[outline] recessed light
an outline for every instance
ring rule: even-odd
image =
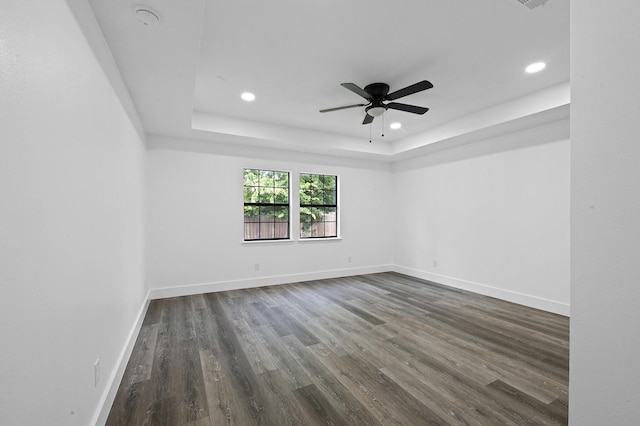
[[[537,62],[531,64],[524,69],[528,73],[536,73],[543,70],[546,66],[547,65],[543,62]]]
[[[245,92],[241,94],[241,98],[246,101],[249,102],[251,102],[255,100],[255,98],[256,98],[254,94],[249,92]]]
[[[389,127],[394,130],[400,129],[402,127],[401,123],[397,122],[393,122],[395,123],[391,123]]]

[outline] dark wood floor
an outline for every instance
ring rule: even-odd
[[[569,321],[564,317],[395,274],[384,273],[362,276],[199,295],[152,301],[112,408],[107,425],[313,425],[320,424],[345,425],[567,425]]]

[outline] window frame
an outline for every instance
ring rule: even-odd
[[[292,175],[291,171],[285,170],[275,170],[267,168],[258,168],[244,167],[242,171],[243,186],[243,243],[274,242],[291,241],[292,229],[292,222],[291,218],[292,210]],[[275,181],[272,186],[261,186],[260,178],[257,185],[246,185],[246,171],[251,170],[257,171],[260,175],[265,172],[286,174],[287,182],[287,186],[276,186]],[[262,222],[260,213],[258,213],[256,222],[247,222],[246,211],[247,207],[256,207],[259,209],[273,207],[274,211],[273,222]],[[273,190],[274,198],[273,202],[266,202],[262,201],[250,202],[246,202],[246,192],[247,188],[257,188],[258,192],[258,197],[260,197],[260,188],[269,188]],[[287,237],[276,237],[276,224],[277,224],[275,212],[275,208],[285,208],[287,217],[286,226]],[[261,228],[263,223],[273,223],[273,237],[260,238]],[[247,239],[247,223],[258,223],[258,238],[253,238]],[[276,189],[286,188],[287,192],[287,203],[278,203],[275,199]]]
[[[298,172],[298,210],[297,214],[298,222],[298,237],[300,241],[324,240],[331,239],[340,239],[339,203],[339,177],[337,174],[302,172]],[[333,203],[307,203],[303,204],[303,176],[319,176],[323,178],[328,177],[334,178],[333,199]],[[305,223],[311,223],[302,220],[302,208],[333,209],[335,216],[335,221],[329,221],[323,220],[315,223],[323,223],[325,235],[319,236],[303,236],[303,227]],[[335,235],[326,235],[327,223],[333,223]]]

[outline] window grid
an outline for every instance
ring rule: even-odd
[[[289,239],[290,222],[289,187],[289,172],[255,169],[244,169],[244,241]]]
[[[300,239],[321,238],[334,238],[338,236],[337,215],[337,176],[316,174],[300,174]]]

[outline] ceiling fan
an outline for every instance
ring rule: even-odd
[[[351,105],[320,110],[321,114],[322,113],[357,107],[365,107],[366,114],[362,124],[369,124],[377,117],[383,114],[388,109],[393,109],[422,115],[430,109],[423,107],[394,102],[384,103],[384,101],[392,101],[422,91],[432,88],[434,86],[428,81],[424,80],[391,93],[388,93],[390,88],[388,84],[382,83],[373,83],[368,85],[363,89],[353,83],[342,83],[341,85],[347,89],[366,99],[369,103]]]

